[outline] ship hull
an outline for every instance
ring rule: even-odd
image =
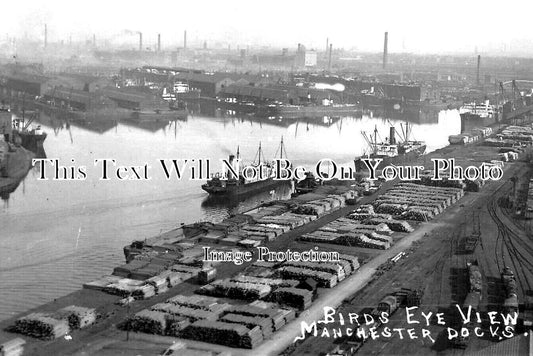
[[[403,153],[396,156],[390,157],[376,156],[370,155],[369,159],[370,158],[378,159],[376,158],[383,159],[379,167],[384,167],[388,165],[398,165],[410,162],[411,161],[424,154],[426,150],[426,144],[421,146],[406,153]],[[367,166],[362,160],[361,158],[355,160],[355,167],[356,171],[364,171],[369,170]]]
[[[290,183],[290,181],[284,180],[275,180],[270,178],[265,180],[264,180],[246,184],[233,185],[221,187],[217,186],[211,186],[207,184],[202,185],[202,189],[211,195],[224,197],[222,196],[234,197],[238,196],[251,195],[275,188],[280,186],[285,185]]]

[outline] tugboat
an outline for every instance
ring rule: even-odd
[[[254,180],[248,180],[243,177],[242,171],[238,172],[239,176],[235,177],[230,170],[227,172],[226,177],[217,174],[200,187],[211,195],[218,196],[232,197],[248,195],[252,195],[264,191],[272,190],[279,186],[290,183],[290,180],[275,180],[273,176],[273,170],[270,164],[265,161],[260,143],[259,148],[256,154],[256,160],[252,165],[259,169],[263,166],[269,171],[266,173],[267,178]],[[280,158],[284,159],[284,152],[286,157],[285,147],[282,139],[278,150],[280,153]],[[229,155],[229,162],[232,167],[235,161],[235,158],[240,159],[239,147],[237,148],[237,156]]]
[[[406,122],[405,129],[402,124],[402,131],[400,136],[403,140],[397,144],[396,139],[396,134],[397,132],[394,126],[390,127],[389,139],[378,143],[378,132],[376,127],[373,135],[369,136],[363,131],[362,134],[369,146],[369,151],[362,158],[378,158],[383,160],[381,164],[384,166],[391,164],[397,164],[402,161],[407,161],[424,154],[427,147],[424,141],[411,140],[410,135],[411,131],[409,123]],[[365,163],[360,158],[355,160],[355,166],[357,171],[366,170],[368,169]]]

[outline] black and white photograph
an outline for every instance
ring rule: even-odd
[[[36,355],[109,356],[319,356],[398,355],[533,356],[533,4],[527,1],[359,1],[132,0],[128,1],[9,0],[2,4],[0,31],[0,356]]]

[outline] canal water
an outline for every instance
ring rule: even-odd
[[[288,197],[290,189],[264,193],[246,201],[223,204],[211,201],[200,187],[201,181],[166,179],[159,164],[159,159],[206,158],[212,161],[212,171],[218,170],[218,160],[225,158],[239,147],[242,159],[247,163],[253,160],[260,142],[266,159],[274,157],[282,136],[288,157],[294,165],[314,166],[319,159],[329,158],[339,163],[350,163],[366,149],[367,145],[360,132],[370,133],[377,129],[383,139],[388,136],[391,121],[400,132],[403,121],[385,118],[383,114],[367,112],[355,117],[289,120],[279,119],[259,119],[251,116],[227,117],[219,112],[212,118],[195,113],[186,120],[144,125],[102,119],[78,125],[43,116],[38,120],[48,135],[44,147],[48,158],[57,158],[62,165],[86,166],[87,179],[76,181],[39,180],[39,168],[34,168],[16,190],[0,203],[0,321],[81,288],[82,284],[112,272],[113,268],[124,261],[122,247],[134,240],[152,236],[181,224],[203,220],[218,221],[233,213],[246,210],[263,201]],[[412,121],[412,138],[426,141],[429,152],[447,145],[447,136],[460,132],[460,118],[457,110],[406,117]],[[115,159],[119,165],[151,165],[151,179],[147,181],[99,180],[100,170],[93,165],[94,159]]]

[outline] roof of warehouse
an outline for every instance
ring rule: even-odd
[[[45,95],[58,99],[66,100],[88,104],[94,96],[91,93],[84,91],[72,89],[56,88],[55,89],[51,89],[46,92]]]
[[[49,77],[33,74],[19,73],[15,73],[13,74],[9,74],[5,76],[8,80],[9,79],[28,82],[33,83],[42,84],[46,82],[51,79]]]
[[[221,81],[225,79],[231,79],[230,76],[224,73],[207,74],[195,73],[180,73],[176,75],[177,79],[194,81],[203,82],[216,83]]]

